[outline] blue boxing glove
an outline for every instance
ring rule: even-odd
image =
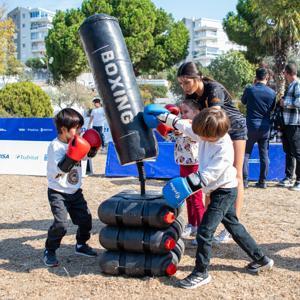
[[[150,104],[146,106],[145,105],[143,117],[146,124],[149,128],[156,128],[160,122],[159,121],[157,118],[158,115],[167,114],[171,113],[166,109],[156,104]]]
[[[200,174],[198,171],[197,173],[193,173],[186,177],[177,177],[168,181],[168,182],[163,188],[163,195],[168,205],[172,207],[173,208],[177,208],[181,206],[188,197],[199,190],[202,186]]]

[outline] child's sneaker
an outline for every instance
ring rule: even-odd
[[[43,260],[44,264],[48,267],[55,267],[59,265],[59,263],[56,257],[55,251],[54,250],[50,250],[46,249],[44,251]]]
[[[179,281],[179,286],[182,288],[189,289],[193,289],[206,284],[210,282],[211,280],[211,276],[206,272],[202,273],[195,270],[193,270],[193,272],[185,278],[184,279]]]
[[[96,257],[97,255],[96,251],[94,251],[91,247],[86,244],[80,245],[76,244],[75,249],[75,254],[89,257]]]
[[[191,236],[195,236],[197,233],[197,227],[195,226],[191,226],[193,225],[189,224],[187,225],[186,225],[183,232],[181,236],[183,238],[187,238]]]
[[[213,238],[213,243],[215,244],[219,244],[226,243],[232,241],[232,238],[229,232],[225,229],[221,231],[218,235]]]
[[[254,261],[248,264],[246,268],[249,272],[256,273],[257,273],[264,270],[268,270],[272,269],[273,265],[274,265],[274,261],[268,257],[267,256],[263,256],[260,260],[256,261]]]

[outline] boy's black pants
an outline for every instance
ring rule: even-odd
[[[90,237],[90,232],[92,228],[92,219],[91,214],[88,208],[81,189],[79,189],[76,193],[72,194],[67,194],[58,192],[48,188],[48,197],[52,213],[54,217],[54,221],[48,231],[48,235],[45,246],[47,249],[55,251],[60,245],[62,239],[67,231],[67,214],[69,214],[74,225],[78,225],[78,231],[77,229],[76,239],[78,244],[85,244]]]
[[[258,246],[252,237],[248,233],[243,225],[239,223],[239,221],[236,215],[235,204],[237,193],[237,188],[220,188],[211,193],[211,201],[203,217],[201,224],[198,229],[197,236],[198,247],[196,254],[196,270],[200,272],[205,272],[208,268],[211,255],[212,240],[215,232],[219,224],[222,222],[231,235],[234,240],[248,255],[254,261],[261,259],[264,255],[262,251]]]

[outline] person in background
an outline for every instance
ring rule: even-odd
[[[230,120],[231,126],[229,134],[233,142],[234,152],[234,165],[237,170],[238,188],[238,192],[236,204],[236,212],[239,219],[240,217],[244,198],[243,175],[243,165],[247,135],[247,130],[245,117],[243,115],[234,105],[231,96],[224,86],[218,82],[207,77],[202,76],[194,62],[186,62],[180,66],[177,72],[177,79],[188,99],[192,99],[198,103],[200,110],[210,107],[214,107],[219,109],[223,109],[227,114]],[[230,234],[224,229],[215,238],[215,243],[225,243],[231,240]],[[206,199],[206,204],[210,199]]]
[[[189,174],[197,172],[199,163],[198,158],[198,142],[194,141],[189,137],[179,132],[175,136],[175,148],[174,152],[175,156],[175,161],[180,167],[180,176],[184,177],[189,175]],[[188,219],[188,223],[183,232],[182,237],[185,238],[192,236],[196,236],[197,230],[201,222],[205,209],[203,202],[203,198],[202,191],[201,189],[186,199],[187,211]],[[181,116],[182,119],[187,119],[192,120],[200,112],[197,103],[192,100],[187,99],[182,101],[180,106]]]
[[[267,86],[267,83],[269,79],[268,70],[264,68],[258,68],[256,71],[255,83],[249,87],[246,88],[241,99],[242,103],[247,107],[246,119],[248,132],[248,139],[246,143],[246,147],[243,168],[243,173],[244,187],[248,188],[248,174],[249,160],[255,143],[259,144],[258,145],[260,161],[260,172],[259,179],[255,186],[259,188],[267,188],[266,179],[268,174],[269,162],[268,154],[269,144],[269,140],[271,124],[270,119],[271,113],[274,108],[276,101],[276,95],[275,91]]]
[[[101,138],[102,144],[102,151],[105,151],[105,142],[104,131],[105,113],[101,103],[101,99],[99,97],[95,97],[93,100],[93,103],[95,107],[96,108],[92,109],[90,118],[88,126],[88,128],[91,128],[92,123],[93,124],[92,128],[96,130],[99,134]]]
[[[280,103],[283,109],[283,115],[284,125],[282,131],[282,138],[283,148],[286,154],[286,165],[285,172],[286,177],[278,183],[280,186],[287,187],[294,191],[300,191],[300,83],[297,77],[297,67],[295,63],[288,63],[285,67],[284,71],[284,75],[287,82],[288,86],[282,99]],[[294,182],[293,180],[294,170],[296,174],[296,181]]]

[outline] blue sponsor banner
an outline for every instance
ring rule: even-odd
[[[179,167],[174,160],[174,143],[170,142],[158,142],[159,150],[159,154],[156,160],[154,161],[145,162],[145,169],[147,178],[171,178],[179,176]],[[118,160],[117,154],[113,143],[109,143],[105,172],[105,175],[109,177],[138,176],[137,168],[135,164],[125,166],[121,166]],[[281,144],[270,144],[269,153],[270,164],[269,169],[268,180],[278,180],[284,178],[285,162],[285,156]],[[257,144],[255,144],[249,163],[249,180],[258,180],[260,169],[259,157]]]
[[[54,139],[57,135],[56,129],[52,118],[0,118],[0,140],[17,140],[22,141],[20,140],[29,141],[50,141]]]
[[[146,177],[149,178],[171,178],[179,176],[179,165],[176,164],[174,160],[174,143],[166,142],[158,142],[159,150],[159,154],[155,161],[144,161]],[[111,141],[108,146],[108,150],[106,163],[105,174],[107,177],[138,176],[137,166],[134,164],[124,166],[120,165],[116,151],[113,143]]]

